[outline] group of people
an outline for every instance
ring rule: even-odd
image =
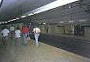
[[[21,29],[18,27],[14,28],[16,27],[12,25],[8,30],[7,26],[4,26],[1,31],[2,37],[2,42],[5,47],[6,47],[8,40],[9,36],[13,41],[12,37],[13,38],[17,39],[16,40],[16,42],[15,42],[18,47],[20,40],[18,40],[22,37],[24,41],[25,46],[28,42],[29,39],[30,41],[30,34],[31,30],[30,32],[31,28],[27,26],[22,26],[22,29]],[[38,47],[39,45],[39,39],[38,41],[41,30],[37,27],[34,27],[32,31],[33,35],[34,33],[35,43]]]

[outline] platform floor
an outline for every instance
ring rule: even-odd
[[[43,43],[40,43],[40,46],[38,47],[34,45],[29,43],[27,46],[23,46],[23,44],[21,47],[9,46],[6,48],[0,48],[0,62],[90,62],[90,59],[85,57],[80,56],[76,54],[74,54],[70,52],[63,50],[59,48],[54,47]]]

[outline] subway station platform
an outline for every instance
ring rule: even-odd
[[[39,47],[35,46],[32,42],[28,42],[30,43],[26,46],[22,45],[20,47],[16,47],[12,45],[10,45],[6,48],[0,48],[0,62],[90,62],[90,59],[85,57],[83,57],[79,55],[66,51],[62,49],[51,46],[43,43],[42,44],[41,42]]]
[[[0,0],[0,62],[90,62],[90,0],[20,0],[18,3],[18,0]],[[19,47],[15,46],[16,39],[12,38],[10,38],[12,33],[11,32],[15,31],[14,35],[18,29],[22,32],[22,28],[25,26],[28,27],[30,36],[31,39],[27,45],[23,45],[23,40],[21,37],[19,40],[20,45]],[[2,47],[2,37],[1,33],[3,29],[7,29],[10,30],[10,34],[11,33],[9,38],[7,41],[8,44],[6,48]],[[39,47],[35,46],[34,42],[34,38],[33,29],[34,28],[36,27],[40,28],[41,32],[39,40],[40,41],[40,45]],[[23,37],[23,33],[18,33],[22,35],[20,36]],[[6,35],[6,31],[4,31],[5,33]],[[13,27],[14,29],[10,28]],[[27,30],[26,28],[25,30]],[[13,35],[12,37],[14,37]]]

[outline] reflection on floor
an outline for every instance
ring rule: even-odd
[[[34,45],[29,43],[27,46],[22,45],[21,47],[9,46],[6,48],[0,48],[0,62],[90,62],[90,59],[77,55],[66,51],[59,48],[54,47],[49,45],[43,44],[45,43],[40,43],[40,45],[41,46],[37,47]]]

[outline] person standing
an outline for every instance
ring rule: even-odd
[[[7,43],[9,35],[9,31],[6,26],[4,26],[2,32],[1,30],[2,38],[2,42],[4,47],[8,46],[7,45]]]
[[[11,36],[9,37],[14,38],[14,33],[15,27],[12,25],[11,24],[10,30],[10,34]]]
[[[29,27],[25,26],[22,27],[22,32],[24,40],[24,41],[25,46],[28,42],[29,32]]]
[[[16,42],[16,46],[20,46],[20,41],[19,40],[21,36],[21,30],[20,32],[19,27],[17,27],[16,31],[15,29],[15,34]]]
[[[39,45],[39,38],[41,30],[37,27],[36,27],[32,29],[34,30],[33,31],[35,39],[35,43],[38,47]]]

